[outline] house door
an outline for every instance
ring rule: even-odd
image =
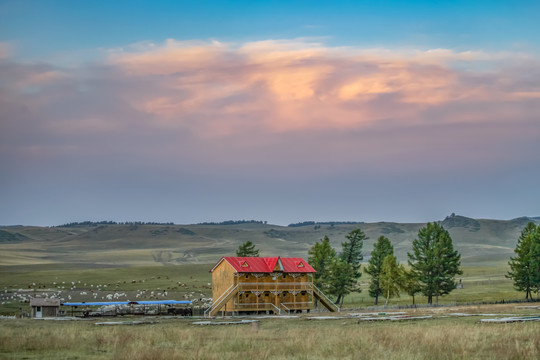
[[[35,317],[38,318],[42,318],[42,307],[40,306],[36,306],[36,313]]]

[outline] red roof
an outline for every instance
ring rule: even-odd
[[[276,267],[281,271],[288,273],[313,273],[317,271],[303,259],[299,258],[271,257],[222,257],[214,267],[209,271],[211,272],[223,261],[225,261],[231,265],[238,273],[272,273]]]

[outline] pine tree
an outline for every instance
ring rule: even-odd
[[[255,245],[250,241],[248,241],[240,245],[236,251],[236,255],[239,257],[258,257],[259,255],[259,250],[255,248]]]
[[[351,267],[352,271],[346,273],[350,275],[350,279],[345,279],[341,283],[341,285],[347,287],[335,292],[337,296],[336,304],[342,305],[344,296],[353,291],[360,291],[360,289],[357,285],[358,280],[362,274],[360,270],[361,268],[361,262],[363,259],[362,249],[364,240],[368,239],[361,229],[355,229],[346,235],[347,241],[342,243],[342,251],[339,257],[345,263]],[[343,265],[335,265],[339,267]]]
[[[320,243],[316,242],[308,252],[308,262],[317,272],[313,276],[314,285],[322,289],[326,289],[328,286],[330,270],[332,264],[336,257],[336,252],[331,245],[328,236],[325,236]]]
[[[540,225],[537,228],[537,234],[534,239],[533,244],[531,247],[531,271],[532,275],[531,278],[533,285],[532,287],[534,292],[537,292],[537,298],[540,291]]]
[[[463,273],[460,269],[461,257],[459,253],[453,249],[452,240],[449,233],[439,224],[434,222],[428,224],[418,231],[418,238],[413,241],[413,252],[408,254],[411,269],[420,283],[421,291],[424,295],[428,297],[428,304],[433,304],[433,296],[435,296],[437,305],[439,296],[447,294],[457,287],[453,276]]]
[[[353,290],[356,283],[355,272],[354,267],[340,258],[335,258],[332,263],[329,274],[327,290],[329,294],[337,297],[335,304],[342,306],[343,298]]]
[[[403,271],[402,267],[398,265],[396,257],[393,255],[387,255],[383,261],[382,267],[380,275],[380,286],[383,293],[386,297],[386,301],[385,306],[388,305],[389,298],[395,296],[399,297],[402,281],[402,277]]]
[[[383,236],[380,236],[374,246],[368,265],[364,270],[368,274],[371,276],[371,279],[369,287],[369,295],[375,298],[375,305],[379,304],[378,303],[378,296],[383,294],[380,284],[380,276],[382,269],[383,261],[387,255],[394,255],[394,249],[389,239]]]
[[[406,269],[403,273],[402,284],[402,289],[410,296],[411,296],[413,301],[412,304],[415,305],[415,295],[421,291],[421,287],[413,271],[406,271]]]
[[[353,269],[359,273],[359,270],[361,266],[361,262],[363,259],[362,249],[363,247],[363,241],[368,239],[361,229],[355,229],[349,233],[345,236],[348,241],[342,243],[342,253],[340,254],[340,258],[347,263],[353,266]]]
[[[538,292],[540,285],[540,226],[537,226],[530,221],[522,231],[515,249],[516,257],[511,257],[509,263],[511,269],[506,277],[514,279],[514,288],[519,291],[526,291],[526,299],[532,299],[532,290]]]

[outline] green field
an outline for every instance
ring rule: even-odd
[[[50,265],[39,265],[2,268],[2,286],[0,296],[0,315],[19,315],[28,311],[28,297],[43,293],[54,294],[65,301],[96,301],[105,300],[108,294],[125,294],[117,300],[136,300],[136,294],[140,295],[139,300],[157,299],[157,294],[161,294],[160,299],[196,300],[196,305],[203,305],[198,299],[211,297],[211,276],[209,270],[213,264],[188,264],[173,266],[132,267],[93,269],[64,268],[53,270]],[[439,299],[441,305],[519,300],[524,299],[524,294],[513,290],[512,281],[504,276],[507,270],[507,264],[502,262],[497,266],[463,266],[464,273],[460,278],[464,286]],[[350,309],[367,308],[373,306],[374,299],[369,297],[367,289],[369,278],[365,273],[361,278],[362,292],[349,294],[344,300],[344,308]],[[398,298],[391,298],[388,306],[403,306],[412,304],[412,298],[405,294]],[[416,304],[424,305],[428,299],[418,294],[415,298]],[[150,297],[153,291],[156,297]],[[384,304],[384,300],[380,299],[380,303]]]

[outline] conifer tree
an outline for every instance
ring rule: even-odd
[[[536,226],[533,222],[529,222],[522,231],[517,243],[515,250],[516,256],[510,258],[509,264],[511,269],[506,277],[514,279],[514,288],[519,291],[525,291],[526,295],[525,299],[532,299],[532,291],[538,292],[540,285],[540,226]]]
[[[531,277],[533,285],[532,287],[534,292],[537,292],[537,298],[540,291],[540,226],[538,226],[535,238],[531,247],[531,273],[532,273]]]
[[[540,225],[537,228],[537,234],[533,243],[531,247],[531,269],[532,275],[531,277],[533,285],[533,291],[537,293],[537,298],[540,291]]]
[[[421,291],[420,283],[418,281],[413,271],[410,271],[404,270],[403,274],[402,283],[402,288],[408,295],[412,297],[412,304],[415,305],[415,295]]]
[[[349,265],[352,270],[346,272],[350,278],[340,281],[342,288],[334,292],[337,296],[336,304],[341,306],[343,302],[343,297],[347,294],[353,291],[361,291],[357,283],[362,274],[360,270],[361,268],[361,262],[363,259],[362,249],[364,240],[368,239],[368,238],[361,229],[355,229],[345,236],[347,240],[341,244],[342,246],[342,251],[339,257],[341,261]],[[345,266],[334,262],[334,266],[343,270]]]
[[[354,267],[340,258],[335,258],[332,264],[329,275],[328,282],[328,288],[327,290],[329,294],[337,297],[335,304],[341,307],[345,296],[355,289],[356,281]]]
[[[308,252],[308,262],[317,272],[313,276],[314,285],[322,289],[326,289],[328,285],[330,270],[332,264],[336,257],[336,253],[330,243],[328,236],[324,236],[320,243],[316,242]]]
[[[375,244],[370,258],[368,262],[368,266],[363,270],[371,276],[369,288],[369,295],[375,298],[375,305],[378,305],[378,297],[382,294],[382,290],[380,286],[380,276],[382,269],[383,262],[386,256],[394,254],[394,250],[392,245],[389,239],[384,236],[380,236]]]
[[[361,262],[363,259],[362,248],[363,250],[363,241],[368,239],[368,238],[361,229],[355,229],[349,233],[345,236],[348,241],[341,243],[342,247],[342,251],[340,255],[340,258],[347,263],[353,266],[354,270],[358,272],[361,266]]]
[[[453,249],[452,240],[449,233],[439,223],[433,223],[429,223],[418,231],[418,238],[413,241],[413,252],[408,254],[409,260],[409,264],[420,284],[421,292],[428,297],[428,304],[432,304],[435,295],[437,305],[439,296],[447,294],[457,287],[453,276],[463,273],[460,269],[461,257],[459,253]]]
[[[259,255],[259,250],[255,248],[255,245],[250,241],[248,241],[240,245],[236,251],[236,256],[241,257],[258,257]]]

